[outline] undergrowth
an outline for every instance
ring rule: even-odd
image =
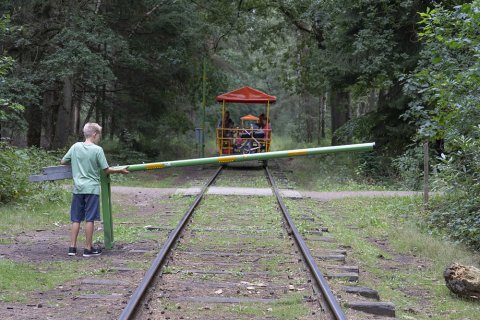
[[[57,183],[32,183],[27,180],[29,176],[35,174],[40,174],[42,167],[58,165],[63,151],[57,152],[46,151],[38,148],[16,148],[0,142],[0,205],[14,201],[33,204],[54,201],[62,195]]]

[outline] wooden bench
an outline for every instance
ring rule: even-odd
[[[34,182],[51,181],[65,179],[72,179],[72,170],[70,165],[61,165],[59,166],[51,166],[42,168],[42,174],[38,175],[33,175],[29,176],[29,180],[30,182]]]

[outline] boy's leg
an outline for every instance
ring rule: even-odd
[[[71,238],[70,247],[76,248],[76,244],[78,235],[79,233],[80,227],[80,223],[78,222],[72,222],[71,231]]]
[[[91,195],[86,195],[85,204],[86,202],[85,209],[85,221],[86,219],[85,228],[85,234],[86,238],[85,245],[85,249],[91,250],[93,245],[94,221],[100,221],[100,208],[99,195],[89,194]]]
[[[85,237],[86,235],[85,248],[89,250],[92,250],[93,240],[94,222],[92,221],[87,221],[85,225]]]
[[[70,240],[70,248],[76,248],[77,241],[78,235],[80,228],[80,224],[85,218],[85,206],[84,199],[83,195],[79,194],[73,194],[72,199],[71,208],[70,212],[72,225],[71,227]],[[76,249],[72,249],[71,253],[69,248],[69,255],[74,255]]]

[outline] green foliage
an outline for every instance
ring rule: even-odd
[[[14,61],[11,57],[2,55],[0,52],[0,123],[4,122],[21,123],[21,114],[24,110],[23,106],[17,103],[11,102],[11,100],[4,97],[1,89],[4,85],[5,79],[6,74],[10,71],[13,65]],[[7,16],[0,16],[0,37],[8,29],[9,17]]]
[[[13,61],[11,57],[5,56],[0,56],[0,76],[4,76],[10,68],[13,63]],[[3,82],[3,78],[1,78],[2,80]]]
[[[435,185],[437,189],[445,191],[445,199],[440,200],[434,205],[431,221],[432,227],[445,231],[451,237],[480,249],[480,222],[478,215],[480,200],[478,196],[480,189],[479,143],[480,131],[478,125],[480,121],[480,76],[478,72],[480,68],[480,34],[477,29],[480,24],[480,1],[476,0],[469,3],[455,6],[450,9],[438,5],[420,14],[422,30],[419,34],[424,46],[422,57],[415,72],[406,79],[405,89],[414,99],[405,117],[416,123],[419,128],[418,133],[419,138],[427,138],[444,141],[444,147],[436,165],[438,173],[435,177]]]
[[[0,36],[3,47],[8,50],[17,62],[0,87],[0,97],[20,103],[26,107],[24,115],[28,123],[28,139],[27,143],[50,147],[61,146],[69,139],[62,139],[53,145],[59,134],[77,136],[70,123],[62,124],[61,115],[68,117],[79,108],[80,124],[89,121],[100,122],[104,128],[104,136],[109,135],[113,139],[126,130],[135,134],[137,143],[129,148],[135,151],[153,156],[175,150],[173,157],[190,149],[186,141],[191,139],[193,123],[197,121],[202,89],[201,76],[203,57],[207,67],[208,82],[206,95],[208,104],[212,103],[220,85],[224,85],[223,73],[211,62],[207,38],[212,29],[204,20],[207,9],[186,1],[174,1],[160,5],[153,1],[146,0],[140,1],[92,2],[84,3],[56,1],[32,1],[25,3],[14,1],[4,1],[0,6],[6,12],[10,12],[12,28]],[[3,128],[18,128],[18,123],[22,123],[22,113],[11,111],[19,117],[3,117]],[[69,91],[64,91],[66,83],[71,83],[71,105]],[[181,148],[176,147],[178,131],[184,138],[180,138]],[[72,106],[72,110],[63,110],[60,106]],[[163,140],[163,131],[172,135]],[[158,145],[152,146],[146,144],[153,141]],[[44,120],[39,125],[39,116]]]
[[[399,179],[403,187],[408,190],[418,190],[422,186],[423,172],[423,166],[424,156],[423,149],[421,145],[417,145],[411,147],[406,150],[404,154],[398,157],[393,160],[393,166],[397,171],[401,179]]]
[[[89,11],[84,11],[81,16],[74,14],[66,19],[68,19],[64,27],[50,41],[53,51],[41,61],[40,66],[42,70],[42,77],[46,77],[50,83],[68,78],[72,78],[83,86],[93,89],[100,85],[107,84],[115,78],[110,64],[115,52],[121,52],[126,49],[124,40],[114,34],[107,26],[102,16],[96,15]]]
[[[40,149],[35,148],[21,149],[10,146],[4,143],[0,143],[0,203],[7,203],[16,200],[24,200],[34,202],[40,202],[51,201],[61,197],[58,193],[60,189],[51,186],[50,184],[30,183],[28,180],[29,175],[41,173],[41,168],[58,162],[58,158],[53,154]]]
[[[432,233],[443,235],[447,238],[466,244],[477,251],[480,250],[480,219],[478,213],[480,209],[478,199],[470,197],[466,195],[460,196],[455,194],[455,197],[447,196],[442,199],[438,199],[435,203],[432,209],[429,221]]]
[[[409,78],[405,88],[416,98],[406,116],[416,121],[420,127],[419,135],[448,141],[460,135],[471,135],[480,117],[480,111],[478,98],[480,91],[480,76],[478,72],[480,65],[478,57],[480,53],[480,37],[477,28],[480,22],[480,16],[477,11],[480,7],[480,1],[473,1],[472,3],[459,6],[452,10],[448,10],[438,6],[421,14],[423,30],[419,34],[425,47],[422,51],[422,58],[416,72]]]
[[[462,136],[452,141],[451,145],[455,146],[455,150],[451,149],[447,150],[447,155],[442,156],[438,165],[437,164],[438,172],[435,177],[434,184],[436,188],[445,192],[445,198],[439,198],[437,202],[433,204],[432,213],[430,220],[431,226],[435,232],[440,230],[451,238],[469,245],[478,250],[480,249],[480,215],[478,214],[480,209],[480,201],[478,197],[480,193],[480,142],[478,138],[469,138]]]
[[[25,108],[21,105],[17,103],[13,103],[8,99],[4,99],[0,98],[0,123],[3,122],[7,122],[12,123],[17,122],[18,124],[22,124],[22,112],[23,112]]]
[[[366,141],[376,141],[381,155],[387,157],[400,155],[415,133],[415,127],[398,117],[408,108],[408,98],[402,90],[398,75],[415,67],[420,47],[416,41],[416,32],[412,27],[419,19],[417,12],[425,8],[425,1],[389,1],[385,0],[377,1],[362,0],[350,1],[304,1],[283,1],[278,3],[278,10],[291,25],[296,29],[294,33],[285,26],[281,31],[285,34],[291,33],[292,37],[271,51],[272,65],[281,65],[278,71],[280,80],[287,91],[299,95],[301,100],[307,95],[318,97],[326,94],[330,98],[339,92],[348,97],[345,105],[353,106],[353,102],[360,97],[368,97],[373,91],[376,97],[367,102],[368,108],[355,119],[352,111],[348,117],[343,115],[348,111],[335,111],[343,108],[339,101],[331,100],[328,107],[331,108],[333,137],[345,141],[355,140]],[[312,127],[309,123],[310,119],[316,116],[317,103],[309,104],[302,101],[295,108],[297,116],[290,115],[289,118],[297,130],[293,132],[306,140]],[[338,134],[337,128],[345,124],[343,118],[354,117]],[[276,31],[268,39],[278,36]]]

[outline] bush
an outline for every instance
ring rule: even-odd
[[[24,199],[28,197],[38,195],[43,188],[51,189],[53,187],[38,183],[31,183],[27,180],[30,175],[40,173],[42,167],[58,164],[59,158],[58,154],[52,152],[48,152],[37,148],[29,148],[23,149],[12,147],[5,143],[0,143],[0,203],[7,203],[16,200]]]
[[[444,198],[435,202],[435,206],[432,211],[428,221],[432,231],[437,234],[443,234],[448,238],[457,242],[463,243],[471,247],[476,250],[480,250],[480,216],[478,213],[480,209],[480,202],[475,198],[472,199],[465,195],[461,198],[459,195],[451,196],[449,195]]]
[[[442,156],[441,161],[437,166],[437,173],[434,179],[433,184],[437,190],[444,191],[445,197],[434,202],[434,206],[430,220],[430,225],[434,231],[440,231],[445,233],[449,237],[457,241],[465,243],[477,249],[480,249],[480,200],[479,196],[480,192],[480,140],[472,138],[460,137],[452,140],[452,144],[447,145],[447,154]]]
[[[418,190],[421,188],[423,180],[423,160],[424,162],[423,148],[420,144],[409,149],[402,155],[393,160],[393,165],[396,169],[401,179],[399,181],[402,187],[408,190]]]
[[[443,140],[445,151],[436,167],[438,172],[433,181],[434,187],[444,192],[444,197],[433,203],[433,210],[430,219],[432,230],[445,234],[451,238],[480,249],[480,217],[478,213],[480,206],[480,130],[478,126],[480,117],[480,79],[478,71],[480,67],[480,34],[477,29],[480,22],[480,0],[475,0],[452,7],[439,4],[421,14],[419,37],[423,44],[416,70],[406,78],[404,89],[412,98],[409,110],[404,116],[418,126],[418,135],[420,139]]]

